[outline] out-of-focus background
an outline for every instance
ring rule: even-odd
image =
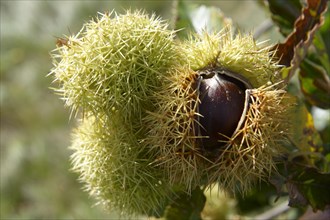
[[[53,77],[47,75],[52,67],[52,62],[49,54],[56,46],[56,38],[77,33],[85,22],[96,16],[98,12],[112,11],[123,12],[127,9],[143,9],[150,13],[154,12],[164,19],[170,19],[172,11],[172,1],[55,1],[1,0],[1,64],[0,69],[1,83],[0,88],[1,112],[1,181],[1,200],[0,219],[43,219],[47,218],[66,219],[103,219],[116,218],[117,214],[104,211],[101,206],[94,206],[95,201],[82,190],[82,184],[77,180],[78,176],[70,171],[70,130],[75,124],[74,120],[69,120],[69,109],[64,108],[63,102],[51,91]],[[219,7],[226,16],[232,18],[234,24],[238,25],[243,31],[252,31],[261,25],[269,17],[266,10],[262,9],[258,1],[202,1],[205,5]],[[277,35],[271,41],[276,43]],[[193,4],[201,4],[197,0]]]

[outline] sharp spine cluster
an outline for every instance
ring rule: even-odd
[[[279,67],[273,59],[268,47],[261,50],[250,35],[239,35],[233,37],[229,26],[217,34],[192,35],[186,42],[174,40],[175,31],[167,30],[167,24],[154,16],[149,17],[142,12],[129,12],[123,15],[119,15],[112,13],[100,14],[96,20],[88,22],[77,35],[70,37],[53,51],[54,67],[51,72],[60,86],[56,91],[60,94],[75,116],[81,118],[81,124],[73,133],[72,148],[74,152],[72,156],[73,170],[80,174],[80,178],[86,185],[86,189],[102,203],[110,208],[119,208],[129,214],[140,213],[154,213],[172,199],[177,191],[189,193],[197,187],[207,187],[217,183],[226,191],[246,193],[257,181],[266,179],[276,168],[273,157],[281,153],[280,141],[285,140],[285,110],[291,106],[285,103],[285,91],[277,86]],[[198,118],[204,116],[199,113],[200,98],[198,88],[200,76],[198,72],[218,68],[239,74],[236,78],[246,85],[245,117],[239,123],[234,133],[222,147],[211,152],[201,147],[199,131],[201,125]]]

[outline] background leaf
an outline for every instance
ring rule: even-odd
[[[224,15],[220,9],[216,7],[203,5],[191,4],[187,2],[182,0],[178,0],[174,10],[175,14],[174,29],[181,30],[177,34],[178,37],[183,39],[187,37],[191,33],[201,33],[202,31],[213,32],[218,32],[227,25],[232,24],[232,20]]]
[[[313,42],[313,44],[307,54],[306,58],[301,62],[300,66],[299,77],[300,87],[305,97],[307,102],[311,105],[317,106],[321,108],[328,109],[330,108],[330,76],[329,49],[326,43],[330,41],[330,37],[329,33],[330,27],[330,14],[329,12],[325,14],[325,21],[326,21],[320,30],[316,32]]]
[[[289,0],[291,1],[283,0],[268,0],[268,3],[269,9],[271,13],[271,17],[274,23],[278,26],[281,33],[285,36],[287,36],[292,32],[294,25],[295,20],[299,17],[301,10],[302,7],[300,3],[300,0]]]
[[[174,0],[173,13],[173,29],[175,30],[179,30],[176,35],[180,38],[185,38],[190,32],[194,32],[195,31],[191,20],[191,16],[189,12],[195,8],[191,5],[182,0],[176,0],[175,2]]]
[[[302,101],[297,101],[297,105],[292,110],[291,118],[293,123],[290,133],[291,146],[286,146],[290,151],[284,161],[284,168],[279,170],[282,176],[274,176],[271,182],[275,185],[279,196],[282,192],[283,184],[285,184],[289,195],[289,205],[293,207],[304,207],[307,205],[311,205],[314,210],[323,210],[326,206],[330,204],[330,193],[329,188],[330,182],[330,172],[329,174],[330,160],[326,148],[318,132],[314,126],[313,118]]]
[[[198,188],[192,191],[191,196],[188,195],[184,193],[180,195],[179,196],[174,202],[167,207],[164,214],[164,218],[167,220],[200,220],[201,218],[201,213],[204,207],[206,200],[206,198],[202,190]]]
[[[310,105],[314,105],[326,109],[330,108],[330,85],[329,72],[326,72],[326,70],[321,64],[319,58],[316,54],[311,54],[302,61],[300,70],[299,75],[299,80],[301,89],[305,97],[307,102],[308,101]]]
[[[319,1],[313,0],[307,0],[307,6],[303,8],[299,0],[288,1],[276,0],[268,0],[270,12],[271,11],[273,20],[279,27],[281,32],[284,36],[288,36],[285,42],[277,45],[277,57],[280,58],[280,64],[287,66],[282,71],[283,78],[289,81],[295,73],[297,68],[300,67],[299,72],[299,79],[301,91],[304,95],[306,100],[310,105],[314,105],[325,109],[330,108],[330,84],[329,73],[330,69],[329,64],[329,43],[325,44],[330,40],[329,30],[330,22],[329,13],[325,13],[328,3],[324,0]],[[298,15],[302,9],[301,16]],[[323,14],[325,14],[323,19]]]
[[[319,134],[317,130],[315,129],[314,124],[313,118],[307,109],[304,103],[293,97],[290,98],[295,99],[296,106],[292,107],[290,115],[291,123],[290,132],[289,130],[291,144],[294,144],[293,148],[285,146],[293,151],[299,150],[301,152],[315,152],[322,151],[323,144]]]
[[[303,8],[301,15],[297,18],[294,24],[294,28],[292,32],[288,36],[284,43],[279,43],[273,48],[276,49],[276,56],[280,59],[279,64],[289,67],[285,72],[284,78],[288,81],[293,75],[295,71],[299,66],[301,62],[304,58],[307,52],[307,50],[311,44],[313,40],[314,35],[321,25],[323,21],[322,15],[327,8],[327,0],[307,0],[307,6]],[[283,16],[282,19],[286,19]],[[288,22],[292,22],[290,19]]]
[[[330,173],[323,173],[319,172],[317,168],[306,166],[300,163],[294,163],[294,162],[290,164],[290,171],[291,175],[289,176],[287,184],[290,198],[289,201],[289,205],[293,207],[299,207],[307,205],[307,203],[313,207],[314,211],[319,210],[324,210],[327,205],[330,205],[330,193],[329,189],[330,181]]]

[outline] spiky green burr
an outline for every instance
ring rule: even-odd
[[[238,34],[234,35],[232,28],[228,26],[218,33],[212,33],[210,34],[205,32],[201,35],[193,34],[188,41],[185,42],[182,47],[187,56],[188,62],[192,69],[196,71],[208,67],[218,67],[220,66],[243,76],[255,87],[259,87],[265,85],[266,83],[278,80],[279,71],[279,67],[273,59],[274,53],[270,51],[271,46],[265,47],[262,46],[263,43],[257,43],[251,34]]]
[[[124,15],[108,14],[101,14],[95,20],[88,22],[76,36],[69,37],[66,43],[61,45],[53,52],[54,66],[52,73],[59,84],[57,91],[81,122],[78,128],[73,132],[72,155],[73,170],[80,174],[80,178],[89,193],[98,198],[99,202],[110,208],[117,208],[129,214],[140,213],[152,213],[172,199],[176,192],[189,194],[197,187],[207,187],[217,183],[222,189],[233,192],[240,191],[244,193],[260,180],[266,180],[276,169],[276,164],[273,158],[282,152],[281,142],[285,141],[286,125],[286,111],[290,106],[290,102],[286,103],[286,91],[279,87],[278,74],[279,68],[268,47],[263,48],[253,40],[251,35],[233,35],[229,27],[217,34],[192,35],[189,39],[183,42],[174,39],[175,32],[167,29],[167,24],[153,16],[149,17],[141,12],[128,12]],[[235,130],[224,140],[216,140],[214,147],[205,146],[201,141],[211,137],[201,135],[200,129],[204,129],[200,109],[205,100],[200,88],[207,73],[216,74],[228,74],[227,78],[234,78],[242,82],[241,88],[244,93],[244,110]]]
[[[141,112],[145,112],[152,104],[149,98],[153,91],[161,85],[162,77],[178,60],[175,44],[173,40],[174,32],[167,30],[167,25],[154,16],[150,17],[140,12],[128,13],[124,15],[117,15],[112,18],[113,14],[101,14],[94,20],[86,23],[81,31],[75,36],[68,38],[68,42],[55,50],[53,54],[55,67],[53,71],[57,80],[62,86],[56,91],[61,94],[66,104],[74,111],[91,112],[95,115],[104,114],[110,115],[115,111],[119,111],[126,122],[136,121],[139,125],[141,118]]]
[[[139,213],[152,213],[168,199],[172,196],[172,189],[168,186],[162,170],[152,165],[158,154],[151,151],[144,139],[147,133],[142,121],[145,116],[157,106],[150,97],[159,89],[164,77],[170,69],[180,61],[174,37],[174,31],[167,30],[167,24],[154,16],[150,17],[141,12],[128,12],[124,15],[110,14],[101,14],[93,20],[85,24],[82,30],[75,36],[70,37],[53,52],[54,66],[52,73],[60,87],[55,91],[60,94],[65,103],[81,121],[79,128],[73,132],[73,142],[71,147],[74,151],[72,156],[73,170],[80,174],[80,180],[86,184],[87,191],[108,207],[122,209],[126,214]]]
[[[287,99],[285,90],[279,87],[278,75],[279,67],[272,57],[272,52],[267,48],[261,48],[253,39],[251,35],[238,35],[234,37],[231,32],[230,27],[217,34],[194,35],[186,42],[181,45],[187,58],[187,65],[170,73],[161,90],[155,96],[160,106],[155,112],[147,117],[149,124],[151,148],[161,153],[159,163],[167,172],[169,180],[172,184],[182,184],[188,192],[200,185],[207,186],[217,183],[226,191],[245,193],[256,183],[262,180],[266,180],[276,169],[274,158],[283,152],[281,145],[285,139],[288,126],[286,110],[292,105],[291,100]],[[246,82],[244,110],[238,125],[232,136],[226,137],[226,141],[218,140],[218,147],[211,149],[202,145],[200,139],[205,138],[199,135],[198,129],[205,129],[198,118],[205,117],[199,113],[199,108],[203,103],[203,94],[199,94],[198,87],[201,82],[201,75],[204,71],[227,73],[237,79],[241,79]]]
[[[130,215],[152,213],[156,213],[158,208],[165,205],[164,203],[173,195],[173,191],[163,178],[161,170],[149,165],[154,157],[142,148],[143,146],[135,136],[130,135],[120,121],[109,120],[105,117],[96,119],[92,116],[85,119],[78,128],[73,131],[73,142],[70,149],[74,150],[72,157],[73,171],[80,173],[80,180],[85,184],[84,188],[92,195],[97,198],[98,202],[109,210],[118,209],[124,211],[125,216]]]

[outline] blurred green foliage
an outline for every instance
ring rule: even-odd
[[[96,16],[98,12],[111,11],[122,12],[126,9],[143,9],[150,13],[154,12],[164,19],[172,20],[172,1],[9,1],[0,1],[1,12],[0,71],[1,80],[0,85],[1,117],[0,136],[1,157],[0,178],[0,219],[12,218],[19,219],[43,219],[47,218],[66,219],[106,219],[119,217],[117,213],[106,213],[101,206],[93,206],[95,201],[91,198],[81,189],[82,185],[77,181],[78,176],[70,172],[70,151],[67,147],[70,143],[70,137],[69,133],[74,122],[69,120],[69,110],[63,108],[63,103],[49,88],[53,79],[46,76],[52,66],[49,52],[55,48],[56,38],[77,33],[85,22]],[[261,1],[185,1],[186,3],[203,4],[220,8],[226,16],[232,18],[234,24],[238,26],[242,32],[257,30],[270,16],[262,7]],[[271,29],[260,36],[260,40],[270,39],[273,44],[283,39],[275,28]],[[248,201],[258,200],[258,198],[252,198]],[[241,207],[241,212],[248,211]]]

